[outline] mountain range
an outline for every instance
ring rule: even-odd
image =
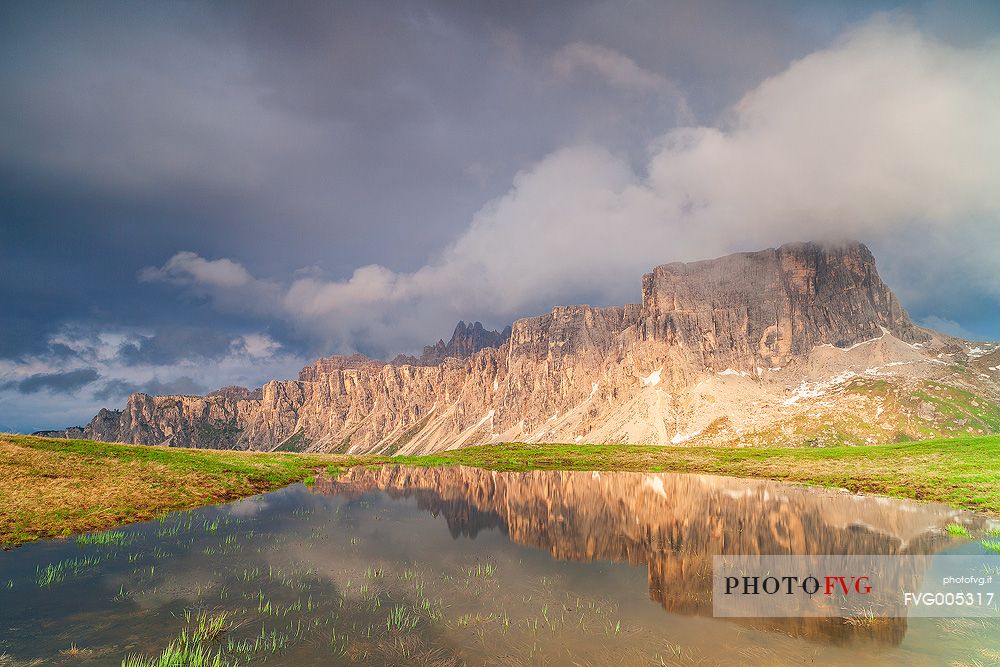
[[[193,447],[355,453],[424,453],[469,445],[509,441],[534,442],[705,444],[737,446],[869,444],[929,437],[1000,432],[1000,345],[966,341],[915,325],[879,276],[873,254],[860,242],[829,244],[808,242],[703,261],[660,265],[642,277],[641,303],[610,307],[560,306],[543,315],[521,319],[501,332],[459,322],[450,341],[426,347],[420,357],[399,356],[387,363],[359,355],[325,357],[302,369],[297,380],[273,380],[254,390],[231,386],[204,396],[130,395],[123,410],[102,409],[88,425],[46,434],[119,442]]]

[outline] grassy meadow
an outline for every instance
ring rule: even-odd
[[[267,491],[352,465],[396,463],[425,466],[464,465],[504,471],[549,470],[607,470],[719,474],[843,488],[856,492],[947,503],[959,507],[1000,515],[1000,436],[934,440],[884,445],[813,448],[730,448],[617,445],[509,444],[476,446],[425,456],[356,456],[313,454],[241,452],[154,447],[0,434],[0,545],[12,545],[33,540],[71,535],[154,518],[165,512],[218,503]]]

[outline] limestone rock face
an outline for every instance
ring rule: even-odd
[[[302,369],[299,374],[299,380],[303,382],[314,382],[335,371],[344,370],[376,370],[382,367],[382,363],[360,354],[354,354],[349,356],[337,355],[318,359],[313,364]]]
[[[456,327],[451,338],[447,344],[442,339],[432,346],[425,346],[420,357],[399,355],[391,362],[396,365],[436,366],[449,357],[465,359],[485,348],[498,348],[509,339],[511,332],[510,325],[501,331],[487,331],[479,321],[467,325],[464,321],[460,321]]]
[[[152,396],[142,393],[130,395],[124,411],[102,410],[85,429],[87,437],[104,441],[212,448],[231,448],[241,432],[239,408],[253,403],[250,399],[233,400],[221,395],[201,397],[195,396]]]
[[[817,344],[831,344],[842,348],[880,336],[883,329],[910,343],[929,339],[913,325],[888,287],[879,279],[871,252],[859,243],[830,247],[812,243],[799,243],[754,253],[741,253],[717,259],[686,264],[675,263],[657,267],[643,278],[642,336],[690,348],[706,368],[754,370],[755,366],[778,367],[806,354]]]
[[[252,392],[231,389],[204,397],[132,395],[122,412],[102,410],[84,430],[86,437],[122,442],[266,450],[416,453],[501,441],[541,441],[682,444],[829,444],[880,442],[932,432],[944,435],[989,432],[1000,419],[1000,373],[975,363],[976,354],[995,351],[915,327],[879,275],[869,249],[858,243],[835,245],[802,243],[706,261],[658,266],[642,278],[642,303],[615,307],[564,306],[542,316],[520,319],[504,332],[488,332],[479,324],[459,324],[450,342],[427,347],[421,358],[385,363],[359,355],[323,358],[302,370],[297,380],[275,380]],[[955,410],[923,415],[909,398],[945,389],[954,386],[953,402],[971,393],[982,399],[973,406],[955,406],[971,419],[959,426],[943,419]]]
[[[245,387],[237,386],[227,386],[214,391],[206,395],[207,397],[220,396],[232,401],[252,399],[261,399],[261,390],[251,390]]]

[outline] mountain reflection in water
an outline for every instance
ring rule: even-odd
[[[997,527],[991,519],[942,507],[764,482],[705,476],[623,473],[557,472],[500,473],[466,468],[354,467],[337,480],[320,477],[312,488],[298,485],[231,503],[168,514],[155,521],[121,527],[101,538],[45,540],[0,554],[0,666],[118,664],[129,654],[151,664],[198,633],[200,650],[225,665],[262,664],[291,667],[318,664],[474,666],[571,665],[633,666],[920,665],[1000,664],[1000,623],[995,619],[949,618],[869,619],[848,623],[838,618],[746,619],[712,617],[711,568],[714,554],[923,554],[945,551],[982,552],[978,537]],[[952,521],[965,525],[971,534],[951,538],[943,528]],[[914,585],[927,577],[913,570]]]
[[[543,471],[509,473],[463,467],[425,468],[387,466],[374,469],[354,467],[337,479],[318,479],[314,492],[331,495],[359,495],[377,490],[396,498],[413,498],[420,508],[445,517],[452,536],[474,538],[483,530],[502,530],[515,542],[543,549],[557,559],[579,561],[605,560],[647,566],[649,596],[672,614],[712,616],[712,556],[736,554],[829,554],[858,555],[933,554],[949,546],[950,539],[943,527],[959,519],[972,528],[980,528],[983,518],[944,506],[849,494],[842,491],[797,487],[779,483],[701,475]],[[868,624],[849,624],[838,618],[739,619],[739,623],[756,629],[778,631],[812,640],[836,643],[865,638],[894,646],[901,642],[906,632],[906,618],[891,618]]]

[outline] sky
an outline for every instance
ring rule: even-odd
[[[270,379],[289,377],[319,355],[358,352],[386,359],[447,337],[460,319],[496,328],[566,303],[605,305],[639,302],[642,273],[661,263],[701,259],[801,240],[859,239],[873,248],[882,276],[918,323],[971,339],[1000,341],[1000,3],[988,1],[912,2],[755,1],[703,2],[586,1],[514,2],[55,2],[14,0],[0,5],[0,431],[28,431],[86,423],[100,407],[121,408],[129,393],[203,393],[225,385],[257,386]]]

